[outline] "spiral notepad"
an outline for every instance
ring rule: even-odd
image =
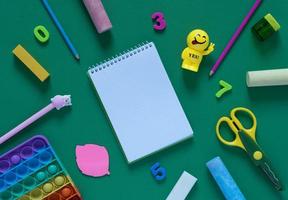
[[[101,64],[94,65],[87,71],[94,85],[124,152],[128,164],[193,136],[193,132],[174,90],[163,65],[154,43],[151,42],[137,46],[131,50]]]

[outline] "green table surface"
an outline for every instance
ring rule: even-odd
[[[217,139],[215,133],[215,124],[220,116],[227,115],[233,107],[242,106],[252,109],[258,119],[257,136],[258,142],[270,158],[284,185],[288,183],[288,158],[287,153],[288,139],[287,128],[288,98],[287,87],[246,88],[245,78],[246,71],[287,67],[288,39],[287,19],[287,0],[264,1],[259,9],[214,77],[209,79],[208,73],[233,33],[254,3],[254,0],[223,0],[219,1],[205,0],[175,0],[169,1],[155,0],[151,1],[137,0],[102,0],[113,25],[113,30],[101,35],[97,33],[81,0],[49,0],[50,4],[82,57],[79,63],[74,59],[40,1],[0,0],[1,33],[0,42],[0,101],[1,135],[50,102],[51,97],[58,94],[72,94],[73,107],[57,111],[53,111],[1,146],[0,151],[3,153],[39,133],[47,137],[74,180],[85,200],[105,199],[138,200],[158,200],[165,199],[184,170],[198,178],[198,183],[186,199],[211,200],[224,198],[206,167],[206,162],[217,156],[221,157],[248,200],[267,200],[288,199],[286,191],[280,193],[276,191],[262,174],[252,163],[242,150],[224,146]],[[127,164],[111,127],[87,75],[87,70],[89,66],[123,51],[146,40],[155,42],[165,67],[187,116],[194,130],[194,138],[163,151],[131,165]],[[75,163],[75,146],[90,143],[107,146],[110,156],[110,176],[99,178],[88,177],[80,173]],[[212,42],[216,44],[216,49],[212,54],[205,58],[198,73],[181,70],[181,52],[185,48],[187,33],[196,28],[202,28],[208,32]],[[42,83],[14,57],[11,52],[19,44],[23,45],[51,74],[50,80]],[[259,42],[250,30],[253,24],[270,11],[282,25],[282,30],[264,42]],[[159,34],[152,29],[151,14],[156,11],[163,11],[167,24],[167,29]],[[159,160],[167,171],[167,179],[158,184],[150,174],[149,167]],[[34,27],[39,24],[44,25],[50,32],[50,41],[43,45],[37,42],[33,34]],[[218,101],[214,95],[219,88],[218,83],[222,78],[233,85],[233,91]]]

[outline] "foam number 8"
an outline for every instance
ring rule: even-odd
[[[161,12],[156,12],[152,14],[152,20],[156,22],[157,23],[153,25],[153,28],[158,31],[161,31],[165,29],[166,27],[166,22],[164,18],[164,14]]]
[[[165,179],[166,175],[166,169],[162,167],[160,167],[160,163],[158,162],[154,164],[150,169],[151,172],[153,176],[157,181],[161,181],[161,180]]]
[[[48,41],[49,37],[49,33],[47,29],[43,26],[40,25],[34,28],[34,34],[36,38],[39,42],[44,43]]]

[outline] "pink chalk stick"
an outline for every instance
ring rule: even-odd
[[[112,28],[112,25],[106,12],[101,1],[102,0],[83,0],[84,3],[87,9],[94,24],[98,32],[98,33],[102,33]]]
[[[109,169],[109,156],[108,152],[105,147],[97,145],[91,144],[87,144],[83,146],[77,145],[76,148],[76,160],[78,167],[82,173],[89,176],[98,177],[104,176],[110,174]]]

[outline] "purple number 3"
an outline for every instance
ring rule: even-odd
[[[166,27],[166,21],[164,19],[164,14],[161,12],[156,12],[152,14],[152,17],[153,21],[156,21],[156,24],[153,25],[153,28],[156,30],[160,31],[165,29]]]

